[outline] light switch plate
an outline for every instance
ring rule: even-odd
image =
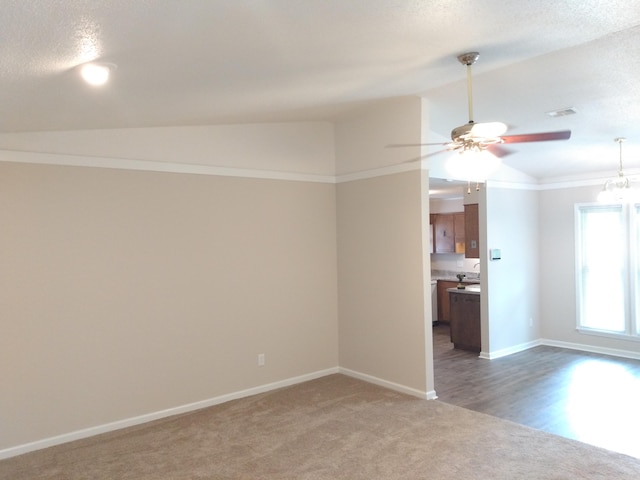
[[[499,249],[490,249],[490,260],[500,260],[501,258],[501,250]]]

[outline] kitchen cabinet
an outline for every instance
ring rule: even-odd
[[[449,290],[450,302],[450,328],[451,340],[455,348],[473,351],[480,352],[481,348],[480,307],[480,295],[476,293],[466,293],[463,291],[453,291]]]
[[[465,247],[464,252],[466,258],[479,258],[480,254],[479,235],[479,213],[478,204],[469,204],[464,206],[464,230],[465,234],[464,237]]]
[[[434,253],[464,253],[465,249],[465,218],[463,212],[456,212],[457,213],[435,214],[431,215],[430,219],[433,225],[434,235],[433,244],[434,242]]]
[[[451,316],[450,313],[450,302],[448,289],[457,287],[458,283],[457,281],[449,280],[437,280],[436,294],[437,296],[437,320],[443,323],[449,324]],[[473,282],[465,281],[464,284],[467,285],[478,283],[479,282]]]
[[[465,215],[462,211],[461,213],[453,213],[454,223],[454,249],[455,253],[465,253],[466,242],[465,239]]]
[[[429,229],[429,242],[430,240],[429,249],[429,253],[431,254],[435,253],[434,245],[435,231],[434,222],[435,224],[435,216],[434,214],[430,214]]]
[[[449,294],[447,289],[457,287],[458,282],[454,281],[442,280],[437,280],[437,311],[438,315],[437,317],[438,321],[443,323],[450,324],[450,305]]]

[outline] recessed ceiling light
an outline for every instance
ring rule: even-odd
[[[81,66],[80,73],[84,80],[91,85],[96,86],[102,86],[108,82],[111,70],[117,67],[113,64],[91,62],[93,63],[87,63]]]
[[[551,117],[558,117],[563,116],[572,115],[577,113],[577,110],[573,107],[567,107],[562,109],[551,111],[546,112],[546,116],[547,115]]]

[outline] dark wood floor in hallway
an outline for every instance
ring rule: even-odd
[[[439,400],[569,438],[640,458],[640,361],[546,346],[540,346],[502,358],[491,360],[480,359],[476,353],[454,349],[449,339],[449,328],[446,324],[433,327],[435,387]]]

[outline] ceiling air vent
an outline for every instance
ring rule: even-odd
[[[561,109],[552,111],[545,112],[547,113],[545,114],[551,117],[558,117],[576,114],[577,110],[573,107],[569,107]]]

